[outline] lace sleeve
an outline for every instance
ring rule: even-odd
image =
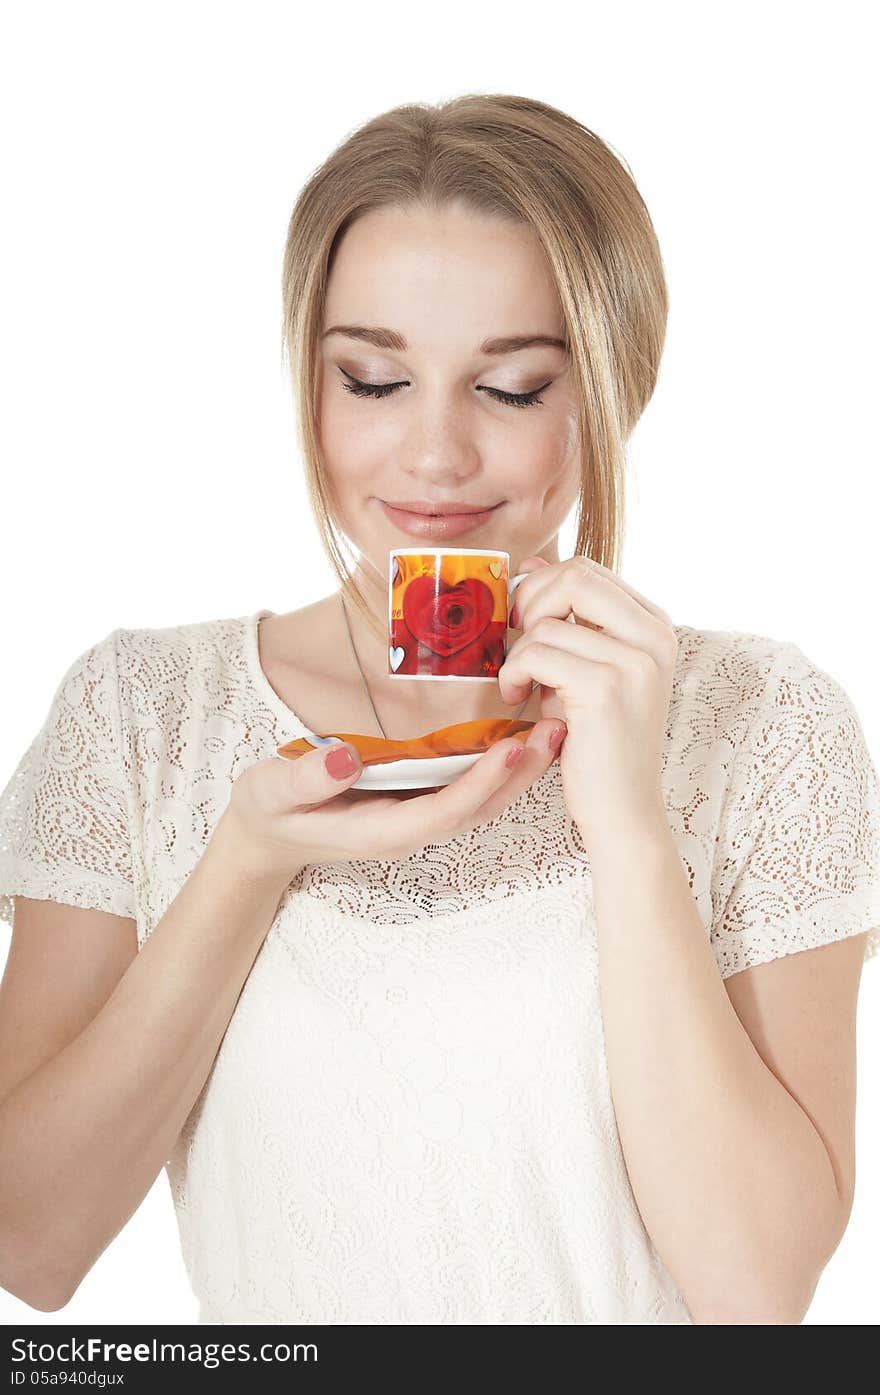
[[[816,667],[795,644],[786,643],[774,664],[760,708],[737,755],[721,819],[712,883],[713,922],[710,939],[723,977],[775,958],[867,931],[866,959],[880,953],[880,784],[855,708],[836,679]]]
[[[125,780],[121,750],[114,632],[75,659],[57,689],[46,720],[21,759],[0,797],[0,918],[12,924],[14,894],[134,917],[135,909]]]

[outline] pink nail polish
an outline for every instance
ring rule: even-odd
[[[567,728],[563,727],[554,727],[549,736],[548,743],[551,750],[556,751],[560,748],[563,741],[567,733]]]
[[[520,743],[509,751],[505,763],[508,768],[512,768],[523,755],[523,746]]]
[[[325,766],[329,774],[334,778],[340,780],[346,779],[357,768],[355,759],[348,747],[343,746],[332,749],[325,757]]]

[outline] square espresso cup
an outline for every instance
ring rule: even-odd
[[[405,679],[495,681],[506,656],[507,634],[512,595],[524,573],[510,581],[508,552],[422,546],[414,549],[393,549],[389,554],[389,676]]]

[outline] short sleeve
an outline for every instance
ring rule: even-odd
[[[13,923],[13,896],[18,895],[106,911],[133,919],[135,912],[126,784],[121,750],[115,631],[80,655],[71,665],[57,689],[46,718],[0,796],[0,919]]]
[[[785,643],[773,664],[759,708],[735,760],[721,817],[712,877],[712,946],[723,977],[772,959],[867,931],[866,960],[880,953],[880,782],[853,703],[838,682],[812,663],[795,644]]]

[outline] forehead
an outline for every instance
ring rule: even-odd
[[[481,335],[531,331],[562,332],[561,308],[547,258],[534,232],[527,224],[486,216],[455,206],[441,210],[390,208],[370,211],[348,228],[339,243],[329,277],[326,302],[326,323],[346,322],[395,328],[408,339],[426,340],[425,328],[458,325],[459,331]]]

